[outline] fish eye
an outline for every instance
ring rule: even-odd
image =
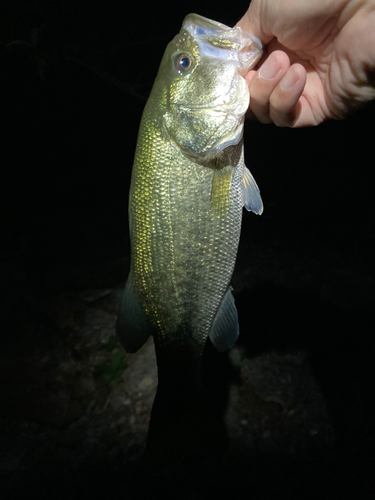
[[[176,69],[180,74],[189,70],[192,64],[192,58],[189,54],[183,53],[176,56],[174,64]]]

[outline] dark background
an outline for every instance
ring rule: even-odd
[[[179,29],[184,16],[192,11],[232,26],[246,11],[247,1],[224,6],[208,1],[171,4],[159,2],[135,5],[117,1],[75,2],[14,1],[3,1],[0,6],[1,240],[0,284],[2,329],[0,340],[2,364],[3,407],[2,425],[5,433],[11,420],[22,419],[22,400],[17,411],[8,411],[14,402],[12,365],[12,354],[46,341],[47,334],[29,327],[43,316],[43,299],[60,293],[118,286],[125,280],[129,263],[129,244],[127,224],[127,200],[132,163],[140,117],[166,44]],[[334,493],[367,496],[374,492],[372,478],[375,471],[374,396],[374,250],[374,108],[373,104],[340,122],[329,122],[312,129],[291,130],[247,122],[245,133],[246,162],[260,187],[266,210],[260,218],[245,213],[241,243],[234,280],[238,285],[236,298],[240,315],[252,328],[252,341],[243,340],[243,347],[251,353],[299,348],[308,349],[316,377],[323,388],[337,431],[337,454],[325,458],[328,470],[323,476],[328,486],[335,477]],[[308,491],[315,478],[314,473],[302,475]],[[18,384],[16,391],[27,391],[27,378],[24,386]],[[269,484],[266,468],[259,475]],[[348,471],[351,479],[342,486]]]

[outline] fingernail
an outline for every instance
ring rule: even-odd
[[[271,56],[270,56],[261,67],[259,73],[259,78],[261,78],[269,81],[273,79],[278,73],[281,67],[277,57]]]
[[[280,83],[280,88],[285,91],[291,90],[297,82],[299,79],[299,75],[297,72],[293,71],[288,71],[284,77],[282,79]]]

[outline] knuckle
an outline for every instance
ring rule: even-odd
[[[288,110],[288,106],[286,106],[286,104],[283,100],[279,98],[279,96],[274,93],[271,95],[269,100],[270,106],[275,112],[280,113],[286,113]]]
[[[272,118],[274,123],[279,127],[292,127],[295,122],[296,117],[294,108],[293,110],[289,110],[288,112],[277,112],[273,111],[271,114],[271,118]]]

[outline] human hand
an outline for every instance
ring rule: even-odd
[[[265,54],[256,68],[250,71],[246,77],[250,92],[250,104],[248,116],[257,119],[263,123],[274,123],[279,126],[299,127],[316,125],[330,118],[339,119],[344,118],[350,111],[375,98],[375,0],[252,0],[249,9],[236,25],[261,39],[265,46]]]

